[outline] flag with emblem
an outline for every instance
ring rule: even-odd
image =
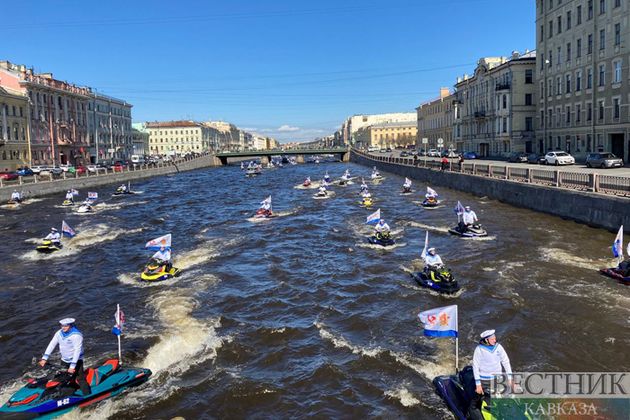
[[[424,325],[424,335],[434,337],[458,337],[457,310],[457,304],[445,307],[441,307],[425,311],[418,315],[421,321]]]
[[[171,249],[171,234],[168,234],[157,238],[150,241],[146,244],[146,248],[150,250],[159,250],[163,247],[167,249]]]
[[[98,193],[96,192],[88,192],[88,197],[90,200],[94,200],[98,199]]]
[[[623,258],[623,225],[621,225],[614,242],[612,247],[612,251],[615,257],[618,258]]]
[[[380,209],[378,209],[378,210],[369,216],[367,218],[366,225],[368,225],[374,223],[378,223],[380,220],[381,219],[380,214]]]
[[[72,237],[76,235],[75,231],[64,221],[62,221],[62,233],[65,235]]]
[[[439,196],[438,195],[438,193],[434,190],[431,188],[427,186],[427,194],[431,195],[435,197]]]
[[[123,311],[121,311],[118,305],[117,311],[115,313],[115,321],[116,323],[112,330],[112,333],[116,335],[120,335],[122,333],[124,324],[125,318]]]

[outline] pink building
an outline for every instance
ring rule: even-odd
[[[31,147],[31,165],[73,164],[72,165],[86,164],[90,161],[89,156],[87,118],[86,111],[89,98],[86,88],[76,86],[53,78],[51,73],[34,74],[32,69],[28,69],[23,65],[16,65],[6,61],[0,61],[0,86],[26,94],[29,99],[27,111],[27,116],[29,124]]]

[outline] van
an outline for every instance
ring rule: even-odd
[[[131,158],[131,162],[134,163],[139,164],[143,164],[144,162],[144,157],[140,155],[132,155]]]
[[[379,150],[380,149],[376,146],[371,146],[369,147],[368,148],[368,152],[374,152]]]

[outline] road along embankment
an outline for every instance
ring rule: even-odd
[[[126,168],[120,172],[109,172],[105,174],[95,174],[67,175],[65,179],[58,179],[34,182],[4,186],[0,188],[0,201],[8,201],[14,190],[22,192],[25,198],[34,197],[65,192],[70,189],[83,189],[110,184],[120,184],[132,181],[187,171],[205,168],[214,166],[214,155],[206,155],[200,157],[183,159],[173,162],[160,163],[157,167],[148,167]]]
[[[527,177],[517,180],[504,179],[492,177],[492,171],[488,174],[473,174],[456,171],[441,170],[388,161],[353,151],[350,158],[352,162],[371,167],[376,166],[379,170],[392,173],[430,184],[432,186],[439,186],[470,193],[477,196],[486,197],[516,206],[557,216],[595,227],[602,227],[616,232],[621,224],[630,228],[630,200],[625,197],[557,187],[553,186],[554,179],[550,179],[550,185],[532,184]]]

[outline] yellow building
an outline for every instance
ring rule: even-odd
[[[456,146],[453,141],[453,127],[455,100],[455,94],[450,92],[450,88],[441,88],[440,96],[431,100],[424,102],[417,108],[418,122],[417,121],[418,131],[418,146],[426,151],[430,149],[437,149],[440,150],[447,149],[455,150]],[[422,139],[427,139],[428,143],[424,143]],[[439,139],[442,139],[441,144]]]
[[[209,128],[192,121],[174,121],[170,122],[150,122],[146,123],[146,130],[149,134],[149,153],[155,155],[184,155],[188,153],[201,153],[208,150],[210,146]]]
[[[0,87],[0,171],[14,171],[19,167],[30,165],[30,158],[27,111],[28,98],[16,93],[12,93],[4,88]]]
[[[367,145],[371,147],[387,148],[388,147],[395,148],[399,146],[406,146],[411,144],[415,144],[417,133],[417,123],[412,120],[407,122],[388,122],[371,125],[360,128],[355,135],[356,141],[359,144]]]

